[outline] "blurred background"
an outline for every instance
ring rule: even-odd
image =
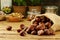
[[[17,11],[16,6],[25,6],[26,7],[26,9],[24,9],[24,10],[22,9],[23,11],[26,10],[25,12],[27,12],[29,10],[29,7],[28,6],[40,6],[41,7],[41,10],[40,10],[42,14],[45,12],[45,9],[44,9],[45,6],[57,6],[58,7],[58,12],[57,13],[58,15],[60,15],[60,0],[39,0],[38,1],[36,0],[34,1],[34,0],[5,0],[5,2],[3,2],[4,0],[0,0],[0,10],[2,10],[4,8],[2,7],[3,4],[7,6],[7,5],[12,8],[12,11],[10,12]],[[20,12],[21,10],[19,11]],[[14,5],[16,5],[14,6]],[[15,9],[14,8],[15,7]],[[18,8],[18,7],[17,7]],[[2,9],[1,8],[2,8]],[[21,9],[21,8],[20,8]]]

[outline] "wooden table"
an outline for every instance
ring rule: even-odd
[[[27,26],[31,25],[30,24],[30,22],[29,21],[17,22],[13,22],[1,21],[0,24],[0,40],[60,40],[60,32],[56,32],[56,35],[46,36],[41,36],[26,34],[28,35],[21,37],[23,36],[18,35],[20,34],[15,31],[19,28],[20,24],[25,24]],[[12,31],[7,31],[6,28],[8,26],[12,26],[13,27]]]

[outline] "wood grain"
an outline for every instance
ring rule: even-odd
[[[25,24],[28,28],[30,24],[30,22],[25,20],[26,21],[20,22],[13,22],[1,21],[0,24],[0,40],[60,40],[60,31],[56,32],[56,35],[52,35],[48,36],[44,35],[46,36],[43,35],[43,36],[32,35],[28,34],[27,35],[23,37],[19,35],[20,34],[15,31],[19,28],[20,24]],[[11,25],[13,27],[12,31],[7,31],[6,28],[7,26]]]

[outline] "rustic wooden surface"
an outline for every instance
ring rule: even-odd
[[[0,24],[0,40],[60,40],[60,31],[55,33],[57,34],[56,35],[44,36],[31,35],[27,34],[27,35],[23,37],[19,35],[20,34],[15,31],[19,28],[20,23],[21,24],[25,24],[27,27],[31,24],[30,23],[29,21],[17,22],[11,22],[1,21]],[[11,26],[10,25],[13,27],[12,31],[7,31],[6,28],[7,26]]]

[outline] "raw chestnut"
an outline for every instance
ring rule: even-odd
[[[37,24],[33,24],[34,28],[35,27],[39,26]]]
[[[44,22],[39,22],[39,25],[44,25]]]
[[[25,31],[29,34],[31,34],[31,30],[29,28]]]
[[[21,32],[20,30],[20,35],[23,36],[27,35],[26,34],[26,31],[27,27],[25,27]]]
[[[40,16],[38,16],[34,19],[38,22],[40,21]]]
[[[33,24],[37,24],[39,22],[35,21],[34,20]]]
[[[26,30],[27,33],[30,34],[31,34],[31,31],[29,26]]]
[[[40,18],[41,20],[46,18],[45,17],[44,15],[42,16],[40,16]]]
[[[52,24],[50,22],[46,22],[48,23],[45,23],[45,26],[48,28],[50,28]]]
[[[7,29],[9,32],[12,28],[12,26],[8,26]]]
[[[31,33],[34,29],[32,27],[32,30],[30,26],[29,29],[28,27],[26,31],[28,34],[32,34]]]
[[[25,31],[21,31],[20,34],[20,36],[25,36],[26,35]]]
[[[21,30],[22,29],[18,29],[17,32],[19,33]]]
[[[33,31],[35,28],[35,27],[36,26],[32,25],[28,28]]]
[[[50,30],[49,29],[45,29],[44,32],[45,35],[50,35]]]
[[[39,36],[44,34],[44,31],[43,30],[39,30],[37,33]]]
[[[20,26],[21,29],[24,29],[25,27],[24,23],[23,25],[22,23]]]
[[[35,28],[38,30],[44,30],[45,29],[45,25],[44,24],[40,24]]]
[[[31,33],[32,35],[36,35],[38,33],[36,31],[32,31]]]

